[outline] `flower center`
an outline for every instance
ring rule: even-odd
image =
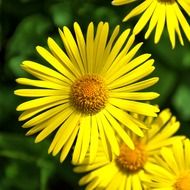
[[[186,174],[179,178],[175,184],[174,183],[174,188],[177,190],[190,190],[190,172],[189,170]]]
[[[108,97],[107,95],[107,91],[103,80],[100,76],[96,75],[86,75],[76,80],[71,87],[71,99],[74,106],[80,111],[84,113],[91,114],[97,113],[98,112],[103,108],[104,108]]]
[[[174,3],[176,1],[174,0],[157,0],[160,1],[162,3]]]
[[[136,143],[135,145],[135,149],[133,150],[130,149],[127,145],[123,144],[121,144],[120,149],[120,154],[116,159],[117,162],[122,169],[126,169],[131,172],[135,172],[142,168],[143,168],[144,165],[147,159],[147,155],[144,149],[144,145],[141,143]]]

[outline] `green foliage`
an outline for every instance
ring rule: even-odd
[[[190,96],[190,86],[186,84],[182,83],[177,89],[173,97],[172,102],[180,117],[181,118],[188,121],[190,117],[190,109],[187,108],[190,108],[190,100],[189,102]]]
[[[109,21],[112,29],[116,25],[121,24],[123,29],[134,26],[133,20],[129,21],[128,24],[121,22],[126,13],[127,7],[115,7],[111,6],[111,0],[70,0],[49,0],[45,1],[31,0],[4,0],[0,2],[1,9],[0,42],[0,145],[0,190],[57,190],[61,189],[68,190],[79,190],[78,183],[79,175],[73,173],[69,158],[61,165],[58,159],[47,154],[47,151],[50,143],[48,139],[41,143],[35,144],[33,138],[24,136],[25,130],[20,127],[22,125],[17,121],[18,113],[14,110],[19,103],[20,99],[12,94],[17,87],[14,78],[27,76],[20,67],[22,61],[28,59],[36,60],[37,54],[34,48],[38,45],[46,46],[46,41],[48,36],[53,36],[54,39],[59,39],[57,28],[61,28],[65,25],[71,28],[74,21],[79,22],[85,32],[86,27],[91,20],[97,23],[100,21]],[[189,75],[190,71],[190,46],[186,40],[184,48],[177,44],[176,49],[172,50],[168,41],[167,31],[165,32],[159,44],[155,45],[152,39],[145,41],[143,52],[151,53],[155,61],[155,71],[153,75],[160,76],[160,81],[151,89],[160,93],[160,98],[154,102],[160,105],[161,109],[167,107],[171,108],[181,122],[182,128],[180,133],[189,136],[190,130],[188,129],[190,120],[190,79]],[[144,41],[144,35],[137,35],[137,41]]]

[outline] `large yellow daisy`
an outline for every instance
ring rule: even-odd
[[[48,38],[48,42],[49,50],[39,46],[36,47],[38,53],[49,63],[49,67],[32,61],[23,61],[22,68],[29,73],[33,75],[36,79],[21,78],[17,79],[18,83],[23,85],[34,86],[34,88],[20,89],[15,91],[15,95],[36,98],[23,103],[17,107],[17,111],[24,111],[19,118],[20,121],[28,120],[23,124],[22,128],[31,128],[27,133],[28,136],[38,132],[35,142],[40,142],[54,131],[57,132],[49,148],[49,152],[56,156],[61,150],[61,155],[60,160],[63,161],[66,157],[74,142],[77,142],[74,150],[73,159],[73,163],[82,162],[89,147],[90,149],[91,160],[95,160],[98,144],[98,139],[100,138],[108,155],[109,145],[115,153],[119,155],[119,147],[115,134],[118,134],[126,143],[130,148],[134,148],[134,144],[128,135],[120,125],[122,123],[126,127],[139,136],[143,136],[143,129],[147,127],[136,118],[131,116],[128,112],[132,112],[149,116],[156,116],[159,109],[155,106],[140,101],[157,98],[159,94],[152,92],[136,92],[155,84],[159,78],[142,79],[153,72],[154,68],[153,64],[154,60],[150,59],[150,54],[145,54],[134,57],[143,43],[140,43],[132,48],[131,47],[135,39],[134,34],[129,37],[130,29],[125,30],[118,38],[119,30],[119,25],[114,30],[110,37],[108,23],[99,22],[95,33],[94,24],[90,23],[87,30],[86,39],[83,35],[80,26],[74,22],[75,37],[66,26],[59,32],[64,45],[65,51],[60,48],[52,38]]]
[[[190,190],[190,139],[186,139],[182,141],[179,140],[171,148],[163,148],[161,151],[161,155],[157,159],[160,164],[159,165],[155,165],[151,167],[150,171],[152,175],[152,182],[150,185],[149,183],[150,189],[157,190]]]
[[[151,170],[151,166],[155,163],[155,156],[159,155],[160,149],[164,146],[170,146],[175,143],[180,139],[185,138],[182,136],[172,136],[178,129],[180,125],[174,116],[172,116],[170,111],[167,109],[162,111],[156,119],[154,119],[151,117],[137,117],[145,122],[148,128],[152,128],[145,132],[145,136],[141,138],[136,135],[132,134],[131,135],[135,145],[135,149],[131,150],[125,143],[121,142],[120,145],[120,156],[113,155],[113,160],[109,161],[100,146],[97,156],[93,164],[89,164],[89,155],[86,155],[84,162],[80,165],[75,167],[74,170],[76,172],[90,172],[80,179],[79,184],[82,185],[88,184],[87,185],[86,189],[91,190],[95,189],[118,190],[139,190],[146,189],[145,186],[147,182],[152,178],[151,173],[149,176],[149,170]]]
[[[183,13],[184,11],[187,15],[189,15],[190,17],[190,1],[188,0],[145,0],[141,3],[139,3],[139,5],[132,10],[123,20],[123,21],[127,21],[131,18],[137,16],[137,15],[142,14],[141,18],[138,21],[134,28],[133,33],[137,34],[143,29],[148,22],[149,20],[149,26],[147,31],[145,35],[145,39],[147,39],[150,35],[154,28],[156,28],[155,31],[155,35],[154,42],[158,44],[159,41],[165,25],[166,24],[170,40],[173,48],[175,47],[175,35],[176,33],[178,37],[181,44],[182,45],[184,45],[183,39],[181,33],[181,29],[183,30],[188,40],[190,41],[190,26],[187,21]],[[134,1],[126,0],[113,0],[112,3],[114,5],[120,5],[127,4]],[[183,9],[183,12],[182,11],[181,9]]]

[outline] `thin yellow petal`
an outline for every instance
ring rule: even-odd
[[[112,3],[112,5],[118,6],[123,5],[134,2],[135,1],[137,0],[113,0]]]
[[[89,162],[91,163],[95,161],[96,155],[98,148],[98,142],[99,138],[98,140],[99,137],[97,124],[96,119],[93,115],[91,118],[91,138],[90,143],[91,141],[89,149],[90,153],[90,158]]]
[[[184,153],[185,160],[185,164],[186,168],[190,168],[189,154],[190,150],[190,140],[189,139],[185,139],[184,142],[184,151],[185,155]]]
[[[92,116],[86,116],[84,120],[83,126],[84,124],[85,128],[82,139],[81,149],[78,163],[82,163],[84,159],[86,154],[89,147],[90,142],[91,130],[91,119],[90,117]]]
[[[166,11],[166,5],[162,3],[160,3],[157,5],[157,9],[159,10],[158,20],[155,34],[154,42],[157,44],[159,41],[163,31],[165,23]]]
[[[153,72],[155,68],[153,67],[155,66],[152,66],[154,62],[154,60],[150,59],[140,66],[128,73],[124,76],[121,77],[116,80],[111,84],[108,84],[108,88],[111,89],[118,88],[124,86],[125,86],[134,82],[138,81],[138,80],[143,78]]]
[[[35,62],[31,61],[25,61],[21,63],[23,64],[21,65],[23,69],[35,76],[38,75],[36,76],[41,76],[43,77],[42,80],[45,79],[45,80],[54,82],[53,79],[53,78],[57,79],[56,82],[57,83],[59,84],[57,81],[63,82],[61,84],[63,85],[67,82],[69,81],[61,74],[56,71],[53,70],[47,67]],[[40,79],[42,78],[40,77],[39,77]],[[47,79],[51,78],[50,79],[50,80]]]
[[[19,116],[18,120],[21,121],[25,120],[30,118],[38,113],[42,112],[43,111],[52,107],[60,105],[65,103],[69,100],[59,100],[61,101],[56,101],[56,102],[45,105],[39,106],[35,108],[30,109],[25,111]]]
[[[147,32],[145,34],[145,39],[149,39],[148,38],[155,27],[158,21],[160,14],[160,3],[157,3],[157,4],[151,18],[150,19],[149,26]]]
[[[48,40],[48,45],[51,51],[54,55],[56,55],[59,60],[64,66],[65,67],[67,68],[69,72],[73,73],[77,78],[78,76],[79,78],[80,74],[78,70],[68,57],[66,54],[58,45],[53,39],[49,37]]]
[[[189,0],[186,1],[188,2],[186,2],[183,0],[178,0],[178,2],[188,15],[190,16],[190,7]]]
[[[88,72],[88,66],[87,59],[86,50],[86,46],[83,34],[81,29],[78,23],[76,21],[74,24],[74,28],[77,42],[79,51],[81,56],[82,61],[84,65],[85,70]]]
[[[45,97],[39,98],[25,102],[21,104],[17,107],[17,111],[22,111],[34,108],[38,108],[37,107],[45,105],[56,102],[60,100],[62,100],[66,98],[67,100],[68,96],[64,97],[60,96],[51,96],[49,97]]]
[[[62,32],[59,28],[59,33],[63,42],[65,48],[68,56],[71,61],[82,75],[85,73],[84,66],[81,59],[78,48],[74,39],[71,33],[67,27],[65,26]]]
[[[88,27],[87,31],[86,40],[86,50],[87,54],[88,70],[91,74],[92,72],[92,67],[94,64],[94,59],[91,58],[94,57],[94,24],[91,22]]]
[[[39,133],[36,138],[35,141],[37,143],[41,141],[54,131],[56,128],[60,127],[61,124],[66,120],[67,120],[67,119],[73,111],[68,107],[64,109],[59,113],[56,116],[52,117],[48,122],[47,120],[46,128]]]
[[[106,139],[105,133],[103,128],[104,128],[103,124],[101,120],[101,118],[99,114],[100,113],[96,114],[96,118],[98,126],[99,133],[102,144],[102,145],[104,149],[105,154],[108,160],[111,160],[111,151],[109,147],[108,143]]]
[[[142,81],[129,85],[125,86],[120,88],[112,89],[113,92],[127,92],[125,91],[132,92],[142,90],[151,86],[158,82],[159,78],[158,77],[155,77]]]
[[[167,27],[169,35],[169,36],[172,46],[173,49],[175,46],[175,20],[176,22],[175,17],[175,15],[173,10],[173,6],[169,4],[166,6],[166,15]]]
[[[112,64],[114,60],[120,51],[122,47],[129,35],[130,31],[130,29],[128,29],[124,31],[119,37],[112,48],[112,49],[105,63],[102,72],[101,70],[101,74],[105,72],[107,72],[107,71]]]
[[[53,152],[53,156],[57,155],[58,152],[62,149],[66,142],[70,137],[74,130],[77,126],[79,124],[79,120],[81,116],[81,114],[77,112],[73,112],[67,119],[58,130],[56,134],[52,143],[52,147],[54,144]]]
[[[110,68],[109,68],[107,73],[105,77],[107,82],[107,83],[111,83],[113,81],[117,78],[121,77],[122,76],[131,70],[139,64],[135,59],[135,63],[136,64],[133,64],[134,62],[130,63],[130,61],[135,55],[138,51],[142,45],[144,43],[140,43],[138,44],[127,53],[119,62],[115,64],[115,63],[112,64]]]
[[[65,144],[62,150],[61,151],[60,162],[63,162],[67,156],[72,146],[77,135],[79,129],[79,125],[77,125],[70,137]]]
[[[114,133],[114,129],[113,131],[112,127],[109,122],[105,116],[103,112],[100,112],[99,117],[100,115],[100,119],[102,120],[103,127],[107,140],[109,143],[114,154],[119,155],[120,152],[119,145],[116,138],[115,134]]]
[[[118,35],[120,30],[120,26],[118,24],[114,29],[114,31],[113,31],[111,36],[108,42],[104,52],[104,56],[102,62],[104,63],[107,59],[107,58],[109,55],[114,42],[114,41]]]
[[[99,39],[96,39],[95,37],[95,48],[94,46],[95,55],[94,59],[95,59],[94,69],[93,69],[95,72],[101,70],[102,68],[102,60],[103,58],[106,45],[109,32],[109,27],[108,23],[105,23],[102,28],[100,34]]]
[[[156,112],[159,112],[159,109],[155,106],[150,105],[150,104],[139,102],[131,101],[120,99],[115,98],[111,98],[109,99],[110,103],[110,104],[114,105],[120,108],[120,109],[124,109],[124,110],[140,114],[148,116],[156,117],[157,116]]]
[[[138,178],[140,177],[136,174],[135,173],[132,177],[132,188],[135,189],[142,190],[143,189],[141,184],[142,182],[141,183],[141,179]]]
[[[87,126],[83,125],[84,120],[83,122],[84,118],[82,117],[81,116],[80,122],[80,126],[76,141],[76,142],[73,153],[72,158],[72,164],[76,165],[77,164],[79,163],[80,154],[82,146],[83,135],[85,131],[85,127]]]
[[[150,92],[129,92],[131,93],[127,92],[110,92],[109,95],[109,97],[114,98],[126,99],[131,100],[151,100],[156,98],[160,95],[158,93]]]
[[[167,163],[170,168],[175,174],[175,171],[177,175],[179,170],[179,169],[174,156],[171,150],[172,149],[166,148],[165,147],[161,149],[161,153],[164,159]]]
[[[109,121],[113,128],[119,136],[123,141],[125,143],[132,149],[134,149],[134,144],[133,142],[127,133],[121,126],[121,124],[119,124],[117,120],[106,110],[104,110],[104,113],[108,121]]]
[[[179,170],[184,170],[186,169],[185,162],[185,157],[183,143],[182,139],[181,141],[180,141],[181,140],[177,141],[173,147],[173,153],[178,166]]]
[[[37,46],[36,48],[39,54],[48,62],[58,71],[64,76],[65,76],[64,80],[66,81],[64,82],[71,83],[73,81],[75,81],[75,78],[72,73],[63,66],[51,53],[44,48],[40,46]]]
[[[152,2],[146,10],[138,21],[133,30],[134,34],[137,35],[145,26],[150,19],[155,9],[157,3],[156,1],[152,1]]]
[[[132,131],[139,136],[142,136],[140,137],[144,136],[144,135],[141,129],[130,119],[129,118],[128,114],[122,110],[112,105],[110,105],[106,107],[106,110],[114,117],[124,125]]]
[[[36,97],[51,96],[60,96],[64,95],[63,96],[67,94],[69,97],[69,88],[66,88],[62,90],[56,90],[40,89],[19,89],[14,91],[14,94],[19,96],[28,97]]]
[[[36,116],[28,121],[21,126],[24,128],[28,128],[38,124],[57,114],[66,108],[70,106],[69,105],[67,102],[66,104],[60,105],[50,109]]]
[[[145,1],[138,6],[133,9],[123,20],[123,22],[125,22],[131,18],[136,16],[140,14],[146,10],[150,5],[153,1],[151,0],[147,0]]]
[[[15,80],[17,81],[16,82],[20,84],[25,85],[33,86],[42,88],[55,89],[62,89],[63,86],[49,81],[36,80],[25,78],[19,78]]]
[[[26,134],[26,136],[32,135],[42,130],[47,126],[43,124],[45,123],[43,123],[38,125],[37,125],[31,128]]]
[[[190,41],[190,27],[187,21],[186,20],[186,19],[183,15],[177,4],[174,4],[174,8],[176,13],[176,15],[181,26],[188,40]]]

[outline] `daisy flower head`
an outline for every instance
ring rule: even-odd
[[[49,153],[56,155],[61,152],[60,160],[63,161],[71,149],[72,145],[76,143],[74,150],[73,159],[73,163],[82,162],[89,147],[90,149],[91,160],[95,159],[98,145],[98,139],[100,138],[107,154],[109,145],[113,149],[116,154],[119,154],[119,146],[115,134],[118,134],[128,144],[130,148],[134,148],[134,144],[127,134],[120,125],[122,123],[128,128],[139,136],[143,136],[142,128],[145,128],[144,124],[134,117],[130,116],[128,112],[132,112],[144,115],[152,116],[156,116],[159,109],[155,106],[142,102],[156,98],[159,94],[152,92],[137,92],[152,85],[159,81],[157,77],[147,79],[146,76],[153,72],[154,68],[153,64],[154,60],[150,59],[150,54],[143,54],[134,58],[142,43],[132,46],[135,39],[134,35],[129,35],[130,29],[125,30],[119,37],[119,26],[117,26],[109,37],[109,27],[108,23],[100,22],[95,31],[93,23],[90,23],[87,29],[86,38],[83,34],[79,24],[74,22],[74,36],[66,26],[59,30],[59,31],[65,50],[62,50],[52,38],[48,38],[48,42],[49,50],[37,45],[37,52],[50,64],[46,66],[32,61],[23,61],[22,68],[29,73],[33,75],[36,79],[20,78],[16,80],[21,85],[33,86],[34,88],[19,89],[15,91],[15,95],[34,98],[21,104],[17,107],[17,111],[23,111],[19,118],[20,121],[28,120],[23,124],[22,128],[30,128],[26,135],[38,134],[34,142],[40,142],[54,131],[57,131],[49,148]]]
[[[165,26],[166,24],[169,36],[169,38],[173,49],[175,46],[175,37],[177,33],[177,35],[182,46],[183,44],[184,46],[183,38],[181,34],[181,29],[184,32],[188,40],[190,41],[190,26],[185,17],[183,13],[184,11],[186,15],[190,16],[190,4],[189,0],[143,0],[143,2],[141,3],[136,7],[129,13],[126,16],[123,20],[124,22],[129,20],[129,19],[138,15],[142,14],[142,15],[136,24],[133,30],[134,34],[139,34],[149,21],[149,25],[147,30],[145,34],[145,39],[149,38],[149,37],[151,33],[155,28],[155,34],[154,43],[158,43],[162,34],[162,33]],[[126,0],[113,0],[112,3],[114,5],[121,5],[130,3],[132,1]]]
[[[172,136],[180,127],[179,123],[169,110],[170,109],[164,109],[155,120],[153,117],[144,117],[137,115],[137,118],[141,119],[141,121],[145,122],[149,130],[146,130],[144,137],[139,137],[133,133],[131,136],[133,140],[135,145],[135,149],[131,150],[122,140],[120,143],[120,155],[113,155],[113,160],[111,161],[107,159],[104,152],[100,145],[99,147],[98,154],[93,164],[89,164],[89,155],[86,155],[83,163],[75,167],[73,171],[80,173],[85,172],[89,172],[83,177],[79,180],[79,185],[87,185],[86,189],[90,190],[93,189],[104,189],[108,190],[110,189],[141,190],[146,189],[145,182],[150,181],[151,177],[148,172],[151,170],[152,163],[156,162],[155,161],[155,155],[159,155],[161,147],[166,146],[170,146],[175,143],[180,139],[185,138],[182,136]]]
[[[155,165],[150,172],[151,172],[152,176],[153,176],[152,181],[153,182],[148,185],[152,188],[149,189],[158,190],[164,189],[173,190],[190,190],[190,142],[189,138],[184,140],[179,140],[171,147],[170,148],[166,147],[162,148],[161,153],[161,155],[157,158],[159,163],[161,163],[159,165]]]

